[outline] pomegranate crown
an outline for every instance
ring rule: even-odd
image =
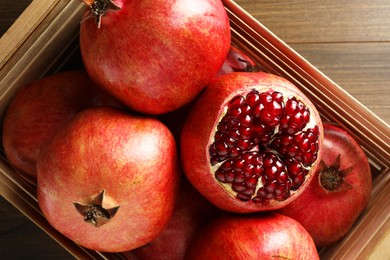
[[[97,26],[97,28],[101,28],[101,24],[102,16],[104,15],[109,11],[121,10],[121,7],[120,7],[111,0],[82,0],[86,5],[90,7],[90,10],[87,15],[82,21],[83,22],[88,19],[94,17],[95,17]]]

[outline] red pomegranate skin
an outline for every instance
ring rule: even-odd
[[[214,78],[215,79],[223,75],[233,72],[242,72],[244,71],[249,73],[251,72],[260,71],[260,68],[252,58],[239,48],[233,45],[231,45],[227,56],[223,64]],[[196,101],[197,97],[191,101],[191,102],[184,106],[174,111],[168,113],[162,114],[159,118],[163,123],[167,125],[175,137],[176,140],[179,140],[181,131],[187,116],[192,107]]]
[[[207,221],[217,215],[220,211],[196,191],[188,182],[184,177],[183,182],[180,188],[175,209],[171,219],[168,225],[160,235],[155,240],[144,246],[125,253],[125,257],[128,259],[151,260],[180,260],[184,259],[185,253],[189,245],[196,233]]]
[[[255,87],[260,91],[268,91],[272,90],[287,91],[292,94],[301,96],[307,104],[311,103],[292,83],[281,77],[269,73],[263,72],[248,73],[246,72],[234,72],[222,76],[207,87],[191,109],[181,133],[180,143],[181,159],[185,175],[196,189],[211,202],[222,210],[239,213],[244,213],[266,211],[281,208],[289,203],[293,200],[305,189],[312,178],[314,174],[308,174],[305,181],[295,193],[292,193],[290,197],[283,201],[271,200],[265,203],[255,203],[251,201],[242,201],[233,196],[218,182],[210,168],[210,162],[209,147],[212,142],[216,127],[223,111],[221,111],[232,98],[240,93],[248,93]],[[318,146],[318,157],[322,152],[322,122],[317,110],[314,108],[312,116],[316,118],[319,131]],[[319,159],[311,166],[311,171],[317,168]]]
[[[325,189],[321,183],[320,178],[321,168],[317,170],[312,182],[304,192],[295,200],[290,204],[280,210],[280,213],[294,218],[306,228],[313,238],[318,247],[324,247],[330,245],[339,240],[346,235],[356,221],[359,216],[367,207],[372,189],[372,177],[368,160],[364,152],[354,138],[340,126],[330,123],[324,123],[324,138],[322,159],[328,167],[333,164],[339,154],[340,156],[340,170],[351,169],[345,172],[344,181],[340,188],[332,191]]]
[[[260,71],[261,69],[253,59],[252,57],[251,57],[246,53],[238,47],[231,45],[227,56],[223,64],[219,70],[215,77],[218,77],[225,74],[233,72],[251,72]]]
[[[121,252],[134,249],[150,242],[157,237],[167,225],[174,208],[179,182],[179,170],[175,142],[170,132],[162,123],[155,119],[132,115],[113,108],[89,108],[81,112],[68,124],[57,132],[49,144],[43,148],[37,161],[38,175],[38,201],[43,214],[51,225],[65,236],[82,246],[94,250],[109,252]],[[84,217],[76,209],[74,203],[88,205],[102,191],[106,192],[101,206],[107,210],[120,206],[115,215],[106,223],[98,227],[84,221]]]
[[[228,17],[221,0],[139,0],[135,1],[125,0],[115,0],[114,3],[122,9],[111,11],[102,16],[100,29],[93,18],[82,21],[80,31],[80,47],[82,56],[86,69],[93,80],[106,89],[130,108],[141,112],[153,114],[160,114],[172,111],[191,101],[210,81],[220,68],[229,50],[230,42],[230,27]],[[86,17],[89,11],[89,7],[86,11]]]
[[[36,185],[36,162],[41,147],[46,144],[51,137],[60,127],[68,122],[80,111],[88,107],[105,106],[124,107],[119,102],[104,91],[97,87],[85,72],[75,70],[71,71],[62,72],[36,80],[22,87],[16,92],[7,108],[4,119],[3,128],[3,145],[5,154],[9,162],[15,170],[32,183]]]
[[[319,258],[314,242],[308,233],[298,222],[291,218],[278,214],[264,214],[262,215],[228,215],[222,216],[211,221],[203,230],[195,240],[191,243],[185,259],[193,260],[200,259],[216,259],[220,260],[227,259],[307,259],[314,260]]]

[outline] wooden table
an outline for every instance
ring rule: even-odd
[[[246,10],[299,53],[386,122],[390,125],[390,1],[386,0],[284,0],[235,0]],[[6,201],[0,197],[0,259],[72,259],[73,257]],[[0,0],[0,34],[1,36],[31,1],[27,0],[16,0],[12,1]]]

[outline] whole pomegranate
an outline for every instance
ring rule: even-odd
[[[177,202],[173,215],[168,225],[160,235],[155,240],[144,246],[125,253],[126,259],[131,259],[135,258],[141,260],[182,260],[189,245],[196,233],[205,222],[216,215],[219,211],[190,185],[186,179],[183,179],[183,183],[179,191]]]
[[[210,81],[220,68],[229,50],[230,42],[230,25],[226,11],[220,0],[141,0],[137,1],[123,0],[96,0],[90,1],[84,0],[91,5],[86,11],[86,19],[81,23],[80,34],[80,50],[86,69],[93,80],[106,89],[125,104],[131,108],[141,112],[153,114],[160,114],[175,110],[191,101]]]
[[[227,56],[224,62],[215,77],[218,77],[225,74],[233,72],[254,72],[262,70],[260,68],[254,60],[249,55],[239,48],[233,45],[231,45]]]
[[[280,210],[280,213],[287,215],[295,219],[299,222],[306,228],[313,238],[318,247],[322,247],[327,246],[337,241],[346,235],[357,219],[367,206],[370,196],[372,188],[372,183],[370,167],[366,155],[359,145],[349,133],[339,126],[325,122],[324,130],[323,155],[322,153],[320,168],[315,172],[314,179],[305,191],[294,201]]]
[[[131,115],[114,108],[89,108],[78,113],[72,121],[55,133],[52,139],[42,150],[37,161],[38,176],[38,201],[43,214],[51,225],[65,236],[84,247],[95,250],[107,252],[119,252],[131,250],[146,244],[154,240],[167,225],[173,211],[177,194],[179,173],[176,146],[172,135],[162,123],[155,119]]]
[[[20,88],[13,97],[5,113],[3,124],[3,145],[5,154],[9,162],[15,170],[32,183],[36,185],[36,162],[41,147],[46,144],[51,137],[60,127],[68,122],[79,112],[87,107],[106,106],[110,106],[121,107],[122,105],[104,91],[97,87],[84,71],[66,71],[42,78],[34,81]]]
[[[278,76],[263,72],[248,73],[242,72],[234,72],[222,76],[207,87],[193,107],[182,130],[181,141],[181,154],[184,171],[191,183],[208,199],[217,206],[224,210],[236,212],[249,212],[262,211],[280,208],[286,205],[307,187],[318,165],[322,147],[322,123],[319,115],[313,104],[290,82]]]
[[[216,259],[220,260],[227,259],[307,259],[314,260],[319,258],[314,242],[308,233],[298,222],[291,218],[278,214],[266,214],[262,215],[227,215],[214,219],[204,227],[197,238],[190,245],[185,258],[190,260],[197,259]]]

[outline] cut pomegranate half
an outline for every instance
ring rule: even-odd
[[[322,140],[322,125],[320,117],[314,105],[293,85],[285,79],[268,73],[259,72],[257,73],[232,73],[211,84],[201,96],[191,112],[182,133],[182,156],[183,164],[187,177],[200,192],[212,202],[221,208],[233,211],[259,211],[279,208],[283,206],[294,198],[293,194],[299,193],[311,179],[313,167],[317,167]]]

